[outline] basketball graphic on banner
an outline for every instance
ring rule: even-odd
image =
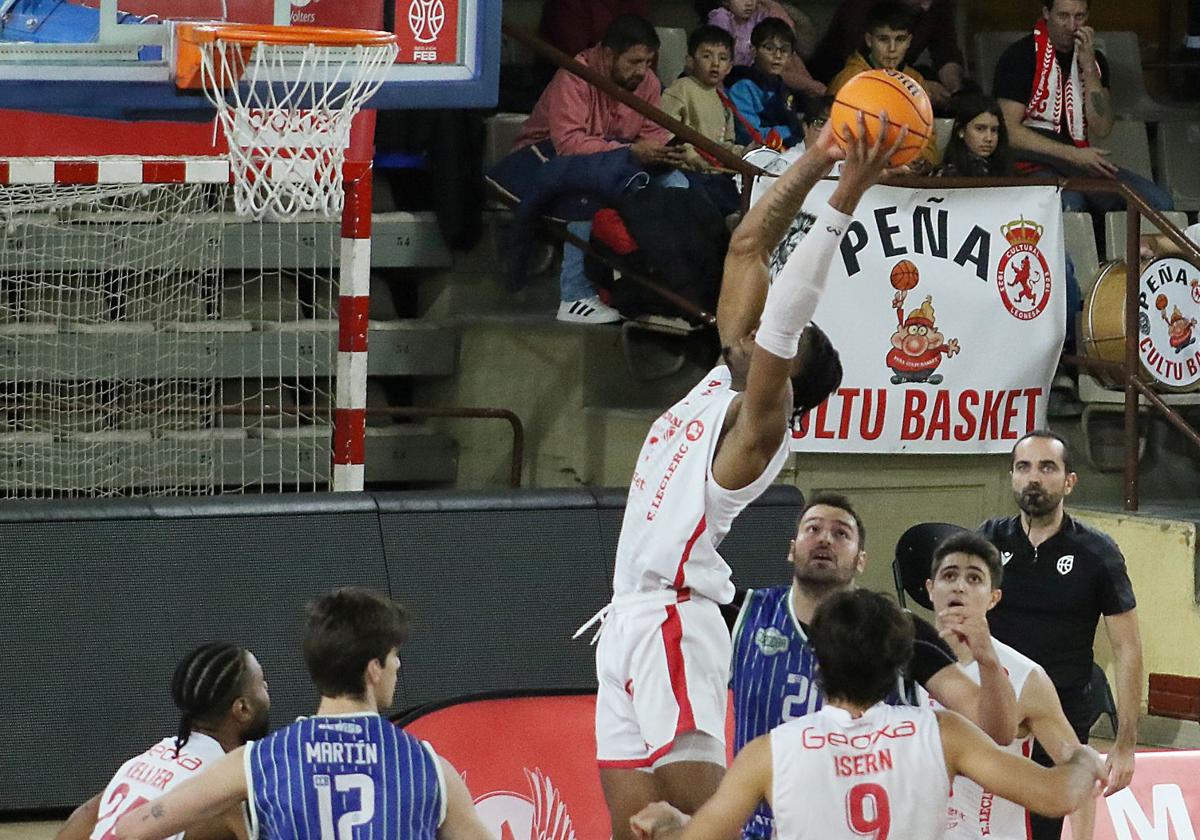
[[[412,0],[409,7],[408,16],[409,26],[417,43],[426,44],[435,42],[445,23],[446,10],[442,0]]]
[[[1155,260],[1143,270],[1139,279],[1139,322],[1142,328],[1138,345],[1141,362],[1156,380],[1171,389],[1189,389],[1200,381],[1200,348],[1197,343],[1196,328],[1200,318],[1200,308],[1195,293],[1200,287],[1200,271],[1188,261],[1180,258],[1169,257]]]

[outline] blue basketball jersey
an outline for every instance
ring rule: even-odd
[[[748,591],[734,631],[731,676],[735,721],[734,748],[737,753],[750,741],[782,723],[818,710],[823,704],[815,679],[816,659],[803,628],[793,614],[789,586],[781,586]],[[746,838],[768,838],[772,835],[773,821],[770,809],[763,801],[745,826],[742,836]]]
[[[790,585],[748,590],[734,630],[731,676],[735,723],[734,749],[736,754],[749,742],[782,724],[821,709],[824,701],[816,680],[817,661],[804,627],[793,612]],[[771,810],[764,801],[743,829],[743,837],[749,840],[771,837],[773,829]],[[898,676],[897,687],[885,701],[890,705],[903,705],[911,703],[905,683]]]
[[[441,765],[430,747],[378,715],[365,713],[305,718],[246,747],[251,838],[271,840],[432,840],[444,818],[446,807]]]

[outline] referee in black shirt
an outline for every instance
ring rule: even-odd
[[[1099,616],[1103,616],[1116,658],[1118,725],[1115,743],[1107,759],[1109,775],[1105,796],[1127,787],[1133,775],[1138,716],[1143,692],[1142,652],[1133,592],[1121,551],[1110,537],[1064,513],[1063,503],[1077,482],[1065,441],[1053,431],[1037,430],[1021,438],[1012,449],[1011,480],[1020,515],[988,520],[979,529],[1000,551],[1004,567],[1003,598],[988,615],[992,635],[1040,664],[1055,684],[1064,712],[1084,745],[1097,709],[1090,691],[1094,637]],[[1061,837],[1062,822],[1031,814],[1034,839]],[[1039,744],[1034,750],[1033,759],[1049,767],[1052,763]]]

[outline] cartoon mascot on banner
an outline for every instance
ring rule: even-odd
[[[946,342],[942,333],[938,330],[931,295],[926,295],[920,306],[910,311],[906,318],[903,307],[908,293],[919,284],[919,271],[909,260],[902,260],[893,267],[890,277],[891,284],[896,291],[891,303],[897,314],[898,327],[891,337],[892,349],[887,353],[886,364],[893,372],[891,384],[914,383],[940,384],[944,377],[936,372],[944,356],[950,359],[960,351],[957,338]]]

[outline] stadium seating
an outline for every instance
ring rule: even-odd
[[[660,46],[657,63],[657,74],[664,87],[668,86],[683,73],[687,54],[687,45],[688,33],[686,29],[673,27],[661,27],[656,27],[656,31],[660,40]]]
[[[1125,251],[1126,215],[1124,211],[1113,211],[1105,215],[1106,258],[1110,260],[1115,259],[1124,259]],[[1174,224],[1182,229],[1187,226],[1187,218],[1186,213],[1179,211],[1166,211],[1163,215]],[[1141,233],[1146,234],[1158,233],[1158,227],[1143,215],[1141,219]]]
[[[1086,295],[1090,290],[1096,276],[1099,264],[1098,248],[1095,237],[1095,231],[1091,214],[1086,212],[1064,212],[1063,217],[1065,248],[1074,265],[1075,275],[1080,286],[1081,294]]]
[[[1159,183],[1169,189],[1177,210],[1192,211],[1200,210],[1200,159],[1200,119],[1189,122],[1174,122],[1162,123],[1158,126],[1156,146]]]
[[[1112,102],[1114,111],[1118,118],[1141,120],[1148,122],[1194,119],[1197,111],[1168,105],[1155,101],[1146,91],[1141,52],[1136,32],[1128,31],[1098,31],[1095,35],[1096,46],[1104,53],[1109,65]]]
[[[1108,135],[1102,138],[1096,137],[1090,138],[1093,145],[1111,151],[1110,160],[1115,164],[1152,180],[1153,176],[1149,143],[1145,123],[1140,121],[1119,119],[1114,122],[1112,129]]]

